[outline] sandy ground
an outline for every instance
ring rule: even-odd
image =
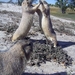
[[[68,55],[72,57],[73,61],[73,62],[72,66],[67,67],[67,68],[62,65],[59,64],[53,61],[49,62],[47,60],[46,64],[44,63],[42,63],[40,67],[39,67],[35,65],[36,66],[31,66],[27,65],[25,72],[23,75],[67,75],[67,74],[71,75],[75,75],[75,22],[73,21],[62,19],[52,16],[51,17],[52,23],[56,33],[57,34],[57,38],[58,42],[62,47],[64,51],[67,51]],[[13,28],[16,24],[17,27],[19,25],[21,17],[21,7],[13,4],[0,4],[0,50],[2,51],[7,50],[14,44],[11,41],[12,34],[15,32],[11,31],[10,33],[11,28],[8,28],[12,26]],[[45,38],[44,34],[40,33],[40,29],[38,21],[38,19],[37,15],[35,15],[34,20],[34,24],[31,29],[28,36],[32,35],[31,37],[32,39],[36,39],[40,40],[41,39],[45,39]]]

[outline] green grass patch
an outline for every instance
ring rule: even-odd
[[[69,8],[66,10],[66,14],[62,14],[60,10],[60,8],[56,7],[50,7],[50,11],[51,15],[53,15],[59,17],[68,19],[73,20],[75,20],[75,11],[74,11]]]

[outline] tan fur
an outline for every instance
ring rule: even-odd
[[[11,49],[5,52],[0,52],[0,75],[21,75],[25,69],[25,68],[27,61],[29,58],[31,54],[32,50],[32,45],[30,43],[23,40],[20,41],[14,45]]]
[[[58,46],[57,45],[57,42],[56,35],[53,29],[50,17],[50,9],[47,3],[43,2],[41,3],[43,4],[40,4],[39,8],[42,14],[41,23],[40,23],[43,31],[45,35],[48,40],[53,42],[54,43],[54,47]]]
[[[30,3],[30,1],[26,0],[24,0],[22,3],[22,18],[20,24],[18,28],[13,35],[12,40],[13,41],[14,41],[18,39],[25,38],[31,27],[33,23],[33,19],[35,11],[37,10],[40,4],[40,3],[33,7]]]

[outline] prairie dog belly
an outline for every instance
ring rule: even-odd
[[[20,24],[19,29],[21,32],[21,33],[25,35],[26,33],[27,35],[27,33],[30,29],[33,23],[33,16],[31,15],[27,15],[29,14],[23,16]],[[28,17],[29,17],[29,18],[28,19]]]
[[[42,27],[43,31],[46,36],[50,36],[51,34],[50,28],[49,25],[49,19],[44,16],[42,18]]]
[[[22,18],[20,24],[18,28],[15,32],[12,38],[12,41],[14,41],[18,39],[25,38],[31,27],[33,23],[33,14],[29,14],[25,13],[22,15]]]

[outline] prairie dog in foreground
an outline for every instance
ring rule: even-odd
[[[52,25],[50,17],[50,10],[49,6],[47,2],[43,1],[42,4],[40,4],[39,8],[42,14],[42,16],[41,20],[42,18],[41,22],[41,26],[43,31],[45,35],[48,40],[53,42],[54,43],[54,47],[58,46],[57,45],[57,42],[56,35],[52,27]]]
[[[11,48],[11,49],[5,52],[0,52],[0,75],[21,75],[25,69],[26,64],[30,57],[32,51],[32,47],[31,43],[27,42],[23,40],[19,40],[21,41],[17,43],[12,47]]]
[[[33,19],[35,11],[37,10],[40,4],[39,2],[36,6],[32,7],[34,6],[32,6],[30,1],[26,0],[24,0],[22,3],[22,18],[20,24],[18,28],[13,35],[12,40],[13,41],[17,40],[18,39],[25,38],[31,27],[33,23]]]

